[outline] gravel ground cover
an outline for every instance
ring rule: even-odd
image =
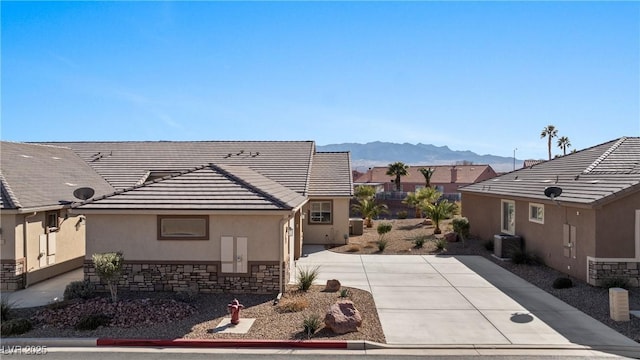
[[[552,286],[554,279],[567,276],[544,265],[520,265],[497,259],[485,247],[485,241],[474,239],[467,240],[464,245],[460,242],[451,242],[446,244],[446,250],[442,251],[435,248],[434,241],[427,241],[422,248],[416,248],[412,240],[418,237],[424,237],[430,240],[443,237],[443,235],[433,235],[434,225],[424,225],[420,219],[405,219],[403,220],[376,220],[372,228],[365,228],[363,235],[350,237],[348,245],[333,247],[332,251],[344,253],[365,254],[419,254],[479,255],[486,258],[536,286],[578,309],[633,340],[640,342],[640,319],[632,316],[630,322],[617,322],[612,320],[609,315],[609,298],[608,289],[592,286],[580,280],[572,279],[574,286],[566,289],[554,289]],[[393,230],[384,237],[389,242],[383,253],[379,253],[376,243],[379,237],[376,230],[376,225],[381,222],[388,222],[393,224]],[[640,288],[629,288],[629,302],[631,310],[640,310]],[[453,231],[449,220],[439,224],[444,233]]]

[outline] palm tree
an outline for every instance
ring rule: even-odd
[[[430,168],[426,169],[424,168],[420,168],[419,170],[425,178],[426,183],[426,187],[430,187],[431,186],[430,181],[435,169]]]
[[[571,144],[569,138],[565,136],[561,136],[557,141],[557,146],[561,148],[563,151],[563,155],[566,155],[566,151],[568,147],[571,147]]]
[[[355,193],[354,195],[356,199],[370,199],[374,198],[376,191],[374,187],[373,186],[363,185],[358,185],[355,189]]]
[[[421,210],[419,205],[421,201],[418,197],[417,193],[412,192],[408,192],[406,197],[402,201],[402,203],[406,204],[410,207],[416,208],[415,209],[415,216],[416,218],[420,218],[422,217]]]
[[[452,203],[445,199],[445,200],[439,202],[434,204],[432,203],[426,203],[424,209],[427,214],[432,220],[434,222],[435,226],[434,234],[441,234],[441,230],[439,226],[440,221],[451,217],[455,212],[456,208],[456,204]]]
[[[547,137],[548,143],[548,157],[550,161],[552,157],[551,152],[551,146],[552,138],[557,137],[557,133],[558,131],[555,127],[554,125],[548,125],[542,130],[541,134],[541,138],[543,138]]]
[[[372,226],[372,218],[378,216],[379,214],[387,212],[387,204],[381,204],[377,203],[372,199],[364,198],[358,200],[358,204],[354,204],[352,207],[353,210],[360,213],[365,222],[366,227],[371,228]]]
[[[396,191],[401,191],[401,176],[405,176],[409,174],[408,173],[409,166],[401,162],[397,162],[389,165],[386,174],[391,176],[395,176],[395,180],[392,181],[395,183]]]

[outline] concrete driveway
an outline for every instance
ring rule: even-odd
[[[323,284],[329,279],[338,279],[343,285],[370,291],[374,298],[387,343],[397,345],[502,345],[535,347],[580,345],[595,348],[623,348],[640,355],[640,345],[497,265],[479,256],[393,255],[365,255],[339,254],[309,246],[304,248],[307,255],[297,261],[297,268],[320,266],[320,275],[317,284]]]

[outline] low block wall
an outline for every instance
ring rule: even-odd
[[[13,291],[18,290],[23,288],[25,272],[24,274],[24,259],[20,259],[16,260],[2,260],[0,263],[0,291]]]
[[[588,268],[589,276],[588,283],[597,286],[602,286],[605,281],[614,278],[625,278],[629,280],[629,286],[636,287],[640,286],[640,262],[636,261],[596,261],[589,259],[588,262]]]
[[[277,262],[249,262],[249,273],[235,274],[226,274],[219,273],[220,263],[164,263],[142,262],[125,262],[123,274],[118,284],[118,289],[129,291],[184,291],[189,290],[204,293],[255,293],[259,294],[279,292],[279,271]],[[92,262],[84,261],[84,272],[85,278],[94,283],[98,291],[108,291],[107,285],[101,281],[96,273]],[[288,264],[283,264],[285,286],[288,273]]]

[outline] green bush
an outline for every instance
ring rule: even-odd
[[[112,302],[117,302],[117,283],[120,278],[124,262],[124,258],[122,252],[109,252],[111,253],[93,254],[92,257],[93,263],[96,273],[102,280],[106,282],[111,294]]]
[[[0,327],[0,332],[2,336],[18,335],[26,333],[32,329],[32,322],[28,319],[22,318],[10,319],[12,320],[3,321]]]
[[[629,281],[627,278],[619,277],[614,277],[603,280],[602,284],[602,287],[609,289],[610,288],[618,288],[629,289]]]
[[[348,289],[344,288],[340,291],[340,298],[346,298],[350,296],[350,293]]]
[[[105,314],[92,314],[81,317],[78,322],[75,326],[76,330],[94,330],[101,326],[108,326],[111,321],[111,317]]]
[[[388,241],[384,239],[381,239],[376,242],[376,243],[378,247],[379,252],[383,252],[386,248],[388,244]]]
[[[388,223],[379,223],[377,227],[377,232],[382,240],[383,236],[386,234],[392,230],[392,224]]]
[[[397,218],[400,219],[406,219],[408,215],[407,211],[402,210],[402,211],[397,212]]]
[[[419,236],[413,239],[413,241],[416,248],[422,248],[427,239],[427,237],[425,236]]]
[[[95,296],[95,288],[94,284],[87,280],[82,281],[75,281],[68,284],[65,289],[64,294],[64,300],[83,299],[87,299],[91,298]]]
[[[298,269],[298,273],[297,282],[298,288],[303,291],[308,291],[312,285],[314,280],[316,280],[319,275],[319,268],[317,265],[316,267],[310,268]]]
[[[320,318],[317,314],[313,314],[306,317],[303,322],[303,327],[304,331],[309,339],[313,336],[318,329],[322,326],[322,322]]]
[[[443,239],[438,239],[434,240],[434,243],[437,249],[443,251],[441,250],[446,250],[447,243],[448,243],[446,239],[442,238]]]
[[[14,309],[15,305],[14,301],[9,301],[6,297],[2,297],[1,299],[0,297],[0,311],[1,321],[5,321],[9,320],[10,314],[13,309]]]
[[[570,288],[574,285],[573,284],[571,279],[566,277],[560,277],[555,279],[552,285],[553,289],[559,289]]]
[[[468,219],[465,217],[461,217],[459,218],[455,218],[452,220],[452,224],[454,232],[459,235],[462,239],[463,241],[469,237],[470,225]]]

